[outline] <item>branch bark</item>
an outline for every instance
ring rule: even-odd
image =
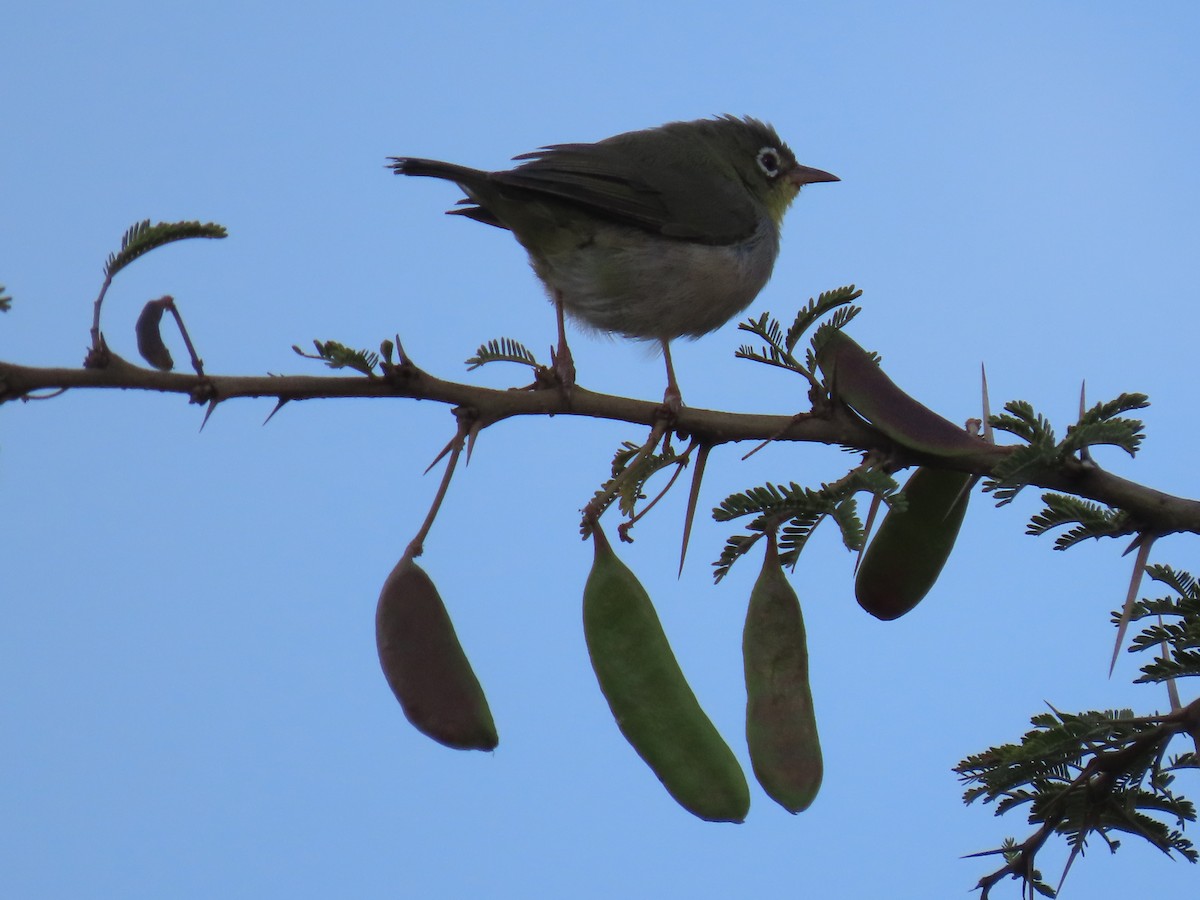
[[[428,400],[471,410],[475,430],[520,416],[576,416],[614,420],[651,427],[665,414],[661,403],[598,393],[576,386],[567,397],[555,388],[500,390],[439,379],[409,363],[391,367],[381,376],[262,376],[200,375],[150,370],[111,354],[104,368],[41,368],[0,361],[0,403],[36,399],[35,392],[75,389],[141,390],[186,395],[192,403],[212,405],[238,398],[274,398],[279,405],[300,400],[348,398],[379,398]],[[979,442],[979,450],[949,459],[923,454],[900,447],[842,405],[791,415],[748,414],[685,407],[674,417],[673,429],[705,446],[744,441],[789,441],[822,443],[884,453],[897,468],[924,463],[987,476],[1013,448]],[[1081,497],[1129,512],[1135,521],[1134,531],[1156,535],[1180,532],[1200,533],[1200,501],[1171,495],[1111,474],[1090,461],[1071,460],[1065,467],[1032,473],[1029,485]]]

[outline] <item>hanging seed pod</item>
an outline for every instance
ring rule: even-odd
[[[970,492],[965,489],[971,476],[967,473],[921,466],[914,471],[904,488],[907,506],[904,510],[890,510],[863,555],[855,580],[856,599],[863,609],[882,620],[893,620],[907,613],[919,603],[934,585],[952,550],[966,511]]]
[[[457,749],[493,750],[499,742],[496,728],[484,693],[457,638],[453,624],[433,582],[422,569],[406,557],[392,571],[381,591],[376,612],[376,638],[381,667],[408,720],[420,731],[442,744]]]
[[[632,572],[618,559],[598,525],[593,530],[595,560],[585,587],[583,609],[584,629],[590,658],[602,691],[624,736],[680,805],[698,817],[710,821],[743,822],[751,801],[747,783],[738,761],[698,703],[673,654],[651,600]]]
[[[823,762],[810,689],[805,629],[799,601],[781,566],[774,535],[770,533],[762,570],[752,590],[743,635],[743,651],[747,697],[746,733],[754,774],[768,795],[787,810],[795,814],[809,807],[818,793],[823,777]]]

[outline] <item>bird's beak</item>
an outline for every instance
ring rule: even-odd
[[[787,178],[797,187],[813,183],[841,181],[839,177],[828,172],[802,165],[796,164],[787,174]]]

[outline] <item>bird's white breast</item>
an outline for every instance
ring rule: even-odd
[[[561,294],[566,311],[588,326],[634,338],[669,339],[679,336],[698,337],[716,329],[750,305],[769,279],[779,247],[779,230],[764,214],[754,235],[742,243],[716,246],[666,238],[629,227],[602,224],[571,247],[559,247],[551,254],[531,255],[532,266],[549,289]]]

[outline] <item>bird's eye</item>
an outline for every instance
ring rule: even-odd
[[[756,156],[756,161],[759,167],[768,178],[775,178],[780,174],[781,162],[779,151],[772,147],[763,147],[758,152]]]

